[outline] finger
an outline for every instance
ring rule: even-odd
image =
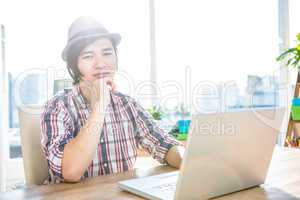
[[[113,79],[111,80],[110,80],[106,83],[110,85],[112,91],[115,91],[116,89],[116,85]]]
[[[100,92],[105,96],[109,94],[110,92],[111,91],[112,91],[111,85],[107,83],[107,80],[102,80],[100,84]]]
[[[112,84],[112,91],[115,91],[116,89],[116,85],[114,81]]]
[[[114,91],[116,89],[116,85],[112,79],[107,79],[106,81],[106,85],[111,89],[109,90]]]

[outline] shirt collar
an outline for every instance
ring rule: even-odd
[[[89,106],[85,98],[82,94],[80,90],[79,84],[75,84],[77,85],[74,85],[72,89],[73,95],[76,101],[77,102],[78,102],[81,107],[85,109],[89,107]]]

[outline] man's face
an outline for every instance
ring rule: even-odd
[[[110,39],[106,38],[100,38],[93,43],[87,46],[81,51],[79,56],[78,59],[78,68],[82,75],[82,79],[85,80],[93,82],[97,79],[100,79],[106,77],[113,78],[113,77],[115,73],[117,62],[115,51],[113,47]]]

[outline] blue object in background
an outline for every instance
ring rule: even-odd
[[[191,120],[178,120],[177,124],[178,124],[179,133],[182,134],[187,134],[190,126]]]
[[[300,119],[300,98],[294,97],[296,98],[293,98],[292,102],[292,106],[291,110],[292,114],[292,119],[295,120],[299,121]]]
[[[300,98],[293,98],[292,103],[292,105],[296,106],[300,106]]]

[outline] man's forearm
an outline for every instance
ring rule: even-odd
[[[75,182],[79,181],[81,177],[91,162],[94,157],[97,148],[99,143],[100,135],[104,120],[104,114],[100,114],[100,111],[93,111],[90,116],[86,123],[80,130],[76,137],[66,144],[64,149],[62,163],[62,174],[65,181],[71,182]]]

